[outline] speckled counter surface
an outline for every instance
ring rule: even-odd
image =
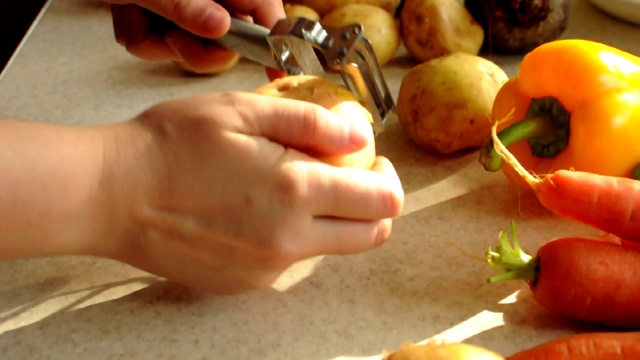
[[[549,215],[532,197],[522,196],[499,174],[484,173],[474,153],[437,159],[416,149],[393,120],[378,140],[378,151],[394,161],[408,195],[404,214],[397,219],[391,240],[380,249],[356,256],[312,258],[291,268],[271,289],[233,297],[220,297],[194,292],[119,263],[107,260],[75,257],[0,262],[0,352],[4,359],[116,359],[290,359],[321,360],[370,357],[408,342],[436,338],[482,345],[506,355],[557,336],[596,329],[553,316],[534,303],[524,283],[489,285],[484,280],[493,272],[481,259],[487,246],[495,244],[498,232],[516,219],[525,249],[533,252],[542,241],[561,235],[596,234],[593,230]],[[86,0],[54,0],[0,83],[0,116],[81,125],[127,120],[157,101],[211,91],[250,90],[266,81],[261,66],[242,61],[233,71],[214,78],[185,77],[171,64],[146,63],[131,56],[114,42],[109,13],[102,3]],[[640,27],[625,24],[599,12],[584,0],[575,0],[571,23],[564,37],[579,37],[602,41],[634,53],[640,53]],[[396,95],[403,75],[412,64],[400,52],[396,61],[384,68],[391,88]],[[511,75],[516,72],[520,57],[492,58]]]

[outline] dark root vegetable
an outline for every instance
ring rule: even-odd
[[[465,6],[479,24],[481,24],[485,32],[484,48],[490,52],[501,53],[525,53],[542,44],[557,39],[567,29],[571,7],[571,0],[465,0]]]

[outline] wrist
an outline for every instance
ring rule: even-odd
[[[117,189],[110,163],[114,163],[112,145],[117,126],[82,127],[12,121],[8,120],[0,122],[0,168],[3,174],[0,178],[0,189],[9,189],[0,193],[0,246],[3,250],[0,257],[5,259],[65,255],[107,255],[113,234],[124,227],[111,216],[118,208]]]
[[[103,192],[101,196],[103,200],[100,211],[103,225],[99,242],[94,245],[93,255],[129,262],[135,247],[135,242],[141,235],[138,219],[143,211],[154,203],[158,196],[161,176],[163,167],[160,153],[157,149],[154,137],[147,127],[136,121],[130,121],[108,126],[104,137]]]

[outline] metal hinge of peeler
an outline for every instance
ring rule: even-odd
[[[280,19],[271,30],[261,26],[234,18],[232,18],[230,30],[225,36],[216,40],[218,44],[239,53],[241,56],[269,67],[285,71],[289,75],[299,75],[303,74],[325,76],[325,67],[339,72],[346,86],[355,96],[372,114],[375,133],[379,132],[389,115],[395,112],[395,103],[384,77],[370,42],[364,35],[363,28],[359,23],[339,28],[324,27],[318,22],[302,18]],[[318,58],[318,54],[322,55],[324,61]]]

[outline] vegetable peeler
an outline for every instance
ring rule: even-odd
[[[282,70],[288,75],[309,75],[326,76],[325,69],[339,72],[348,90],[352,92],[360,103],[368,109],[372,116],[374,132],[379,133],[390,114],[395,113],[395,103],[384,77],[369,40],[365,37],[362,25],[356,24],[338,28],[324,27],[318,22],[303,18],[288,18],[279,20],[271,30],[262,26],[232,17],[229,32],[215,41],[220,45],[238,53],[243,57],[274,69]]]

